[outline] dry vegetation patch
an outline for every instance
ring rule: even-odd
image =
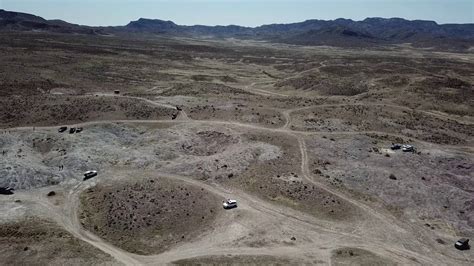
[[[195,82],[191,83],[183,83],[177,84],[172,87],[162,91],[160,94],[162,96],[174,96],[178,95],[195,96],[199,95],[203,96],[208,95],[213,96],[223,94],[242,94],[247,95],[251,94],[244,90],[227,86],[222,84],[206,82]],[[195,78],[197,76],[192,76]]]
[[[302,176],[300,167],[301,163],[301,156],[297,141],[293,136],[287,136],[280,134],[265,134],[248,133],[245,137],[253,141],[265,142],[279,147],[281,151],[281,155],[266,161],[256,161],[250,165],[244,172],[223,181],[229,185],[236,186],[255,194],[264,199],[270,201],[309,213],[323,219],[336,220],[345,220],[353,218],[357,215],[355,209],[345,201],[325,191],[304,179]]]
[[[237,104],[235,105],[218,106],[210,105],[199,105],[189,108],[189,117],[198,120],[210,120],[233,121],[242,123],[255,124],[270,127],[278,127],[283,125],[284,120],[280,112],[272,109],[255,107],[242,106],[242,105]]]
[[[356,105],[341,105],[316,107],[299,111],[292,113],[292,129],[305,130],[334,132],[335,131],[374,131],[403,134],[408,137],[414,137],[423,140],[439,144],[466,144],[474,135],[474,125],[461,123],[454,120],[440,118],[414,110],[409,110],[381,104],[377,105],[368,105],[358,104]]]
[[[211,256],[199,257],[175,261],[171,264],[178,265],[282,265],[299,265],[303,262],[296,259],[292,259],[284,257],[277,257],[265,255],[251,256],[253,255],[227,255],[223,256]]]
[[[80,96],[82,97],[52,95],[42,96],[34,97],[4,97],[0,98],[0,127],[13,127],[26,125],[30,126],[51,125],[55,125],[63,123],[74,123],[95,120],[99,120],[140,119],[170,119],[177,111],[173,109],[150,105],[150,104],[140,100],[120,97]]]
[[[216,218],[222,210],[221,203],[222,199],[201,188],[164,178],[148,179],[132,182],[122,182],[111,185],[99,185],[85,191],[81,196],[81,210],[80,214],[81,222],[84,227],[117,246],[132,253],[143,254],[156,254],[164,251],[182,242],[188,242],[202,234],[208,229],[212,227]]]
[[[93,247],[87,243],[77,239],[54,223],[34,217],[29,217],[17,222],[9,222],[0,226],[0,259],[2,264],[7,265],[75,265],[96,264],[112,262],[112,257]]]
[[[339,266],[346,265],[369,265],[373,266],[378,265],[382,266],[383,265],[396,265],[398,264],[387,258],[382,257],[376,254],[366,250],[357,248],[340,248],[332,252],[331,260],[331,264]]]
[[[432,232],[440,231],[441,233],[450,232],[453,228],[465,234],[473,234],[474,215],[469,211],[474,208],[472,198],[473,194],[470,188],[474,186],[472,178],[473,160],[466,154],[444,151],[418,143],[413,143],[417,149],[418,153],[403,152],[399,150],[394,151],[390,150],[391,143],[409,143],[407,139],[401,139],[390,137],[348,136],[333,136],[334,141],[320,137],[314,137],[307,141],[307,145],[311,171],[315,177],[333,187],[350,192],[362,200],[370,200],[377,199],[395,214],[406,219],[414,218],[419,219],[419,223],[434,223],[440,219],[444,221],[444,225],[434,226]]]
[[[361,94],[369,90],[369,86],[366,81],[368,78],[361,74],[349,77],[331,77],[323,75],[319,73],[311,73],[298,77],[290,78],[276,83],[275,86],[279,88],[285,87],[289,87],[296,90],[316,91],[319,95],[330,96],[353,96]]]

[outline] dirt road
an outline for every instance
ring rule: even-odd
[[[183,259],[202,256],[231,254],[238,255],[261,255],[298,257],[311,255],[330,261],[330,251],[341,247],[352,246],[369,250],[381,256],[403,264],[413,264],[414,260],[422,264],[450,264],[456,262],[461,264],[467,262],[437,254],[426,255],[425,250],[433,250],[431,244],[425,242],[424,228],[397,220],[397,218],[385,211],[376,209],[318,181],[311,174],[308,165],[308,152],[304,138],[316,134],[330,135],[335,134],[353,135],[366,134],[400,135],[374,131],[360,132],[310,132],[288,130],[291,120],[290,113],[303,108],[283,111],[286,122],[282,128],[268,128],[257,125],[226,121],[192,120],[182,110],[178,120],[123,120],[87,122],[79,124],[83,126],[106,123],[130,123],[139,124],[162,123],[193,125],[200,124],[244,128],[255,130],[288,134],[297,140],[301,154],[301,171],[305,179],[319,188],[352,205],[360,215],[360,219],[349,223],[342,222],[336,223],[306,214],[287,207],[264,201],[257,197],[236,189],[229,190],[218,185],[195,180],[185,176],[161,172],[148,173],[152,175],[161,176],[189,183],[202,188],[223,198],[235,198],[239,200],[238,212],[247,218],[240,218],[236,216],[235,220],[222,223],[209,234],[190,242],[172,248],[162,254],[147,256],[132,254],[116,247],[82,228],[77,214],[80,206],[79,194],[93,184],[93,182],[78,183],[64,187],[67,194],[63,205],[58,206],[51,203],[42,190],[17,193],[17,197],[23,201],[34,206],[37,212],[52,219],[77,238],[90,244],[110,255],[118,262],[127,265],[164,264]],[[274,232],[275,245],[256,247],[232,245],[234,240],[265,228],[279,228],[280,232]],[[234,235],[229,235],[226,229],[229,222],[243,228]],[[286,243],[288,234],[303,240],[290,244]],[[56,130],[56,125],[47,127],[36,127],[36,130]],[[10,131],[31,129],[31,127],[9,128]]]

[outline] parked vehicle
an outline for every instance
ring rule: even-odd
[[[237,206],[237,202],[236,200],[228,199],[225,201],[224,201],[223,205],[224,209],[229,209],[236,208]]]
[[[92,170],[91,171],[87,171],[84,173],[84,177],[83,181],[85,181],[93,177],[97,176],[98,173],[96,172],[98,171]]]
[[[69,134],[72,134],[76,132],[76,128],[72,127],[71,129],[70,127]]]
[[[67,126],[62,126],[64,127],[60,127],[58,130],[59,133],[61,133],[67,130]]]
[[[400,144],[392,144],[391,146],[391,150],[397,150],[401,149],[402,145]]]
[[[461,250],[466,250],[470,249],[469,243],[469,239],[463,238],[459,239],[454,245],[456,249]]]
[[[411,145],[403,145],[402,147],[402,151],[405,152],[414,152],[414,147]]]
[[[0,187],[0,194],[3,195],[10,195],[14,194],[13,191],[13,189],[9,187]]]
[[[83,131],[83,128],[81,127],[76,128],[76,131],[74,132],[79,133]]]

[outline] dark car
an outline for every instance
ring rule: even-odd
[[[400,144],[392,144],[391,147],[392,150],[397,150],[401,149],[402,145]]]
[[[70,127],[69,134],[72,134],[76,132],[76,128],[72,127],[71,129]]]
[[[83,131],[83,128],[81,127],[76,128],[76,131],[74,132],[79,133]]]
[[[61,127],[58,129],[59,134],[60,133],[61,133],[67,130],[67,127],[65,126]]]
[[[458,240],[454,245],[456,249],[461,250],[469,250],[470,248],[469,243],[469,239],[463,238],[462,238]]]
[[[8,187],[4,188],[5,187],[0,187],[0,194],[3,195],[10,195],[14,194],[13,191],[13,189]]]
[[[88,171],[84,173],[84,176],[83,181],[85,181],[93,177],[97,176],[97,171],[93,170],[89,171]]]

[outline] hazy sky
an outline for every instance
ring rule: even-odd
[[[199,24],[210,25],[223,25],[234,24],[246,26],[253,26],[263,24],[297,22],[309,19],[333,19],[342,17],[360,20],[369,17],[401,17],[409,19],[421,19],[434,20],[440,23],[474,23],[474,0],[312,0],[171,0],[0,0],[0,9],[32,13],[48,19],[62,19],[72,23],[88,25],[124,25],[141,17],[171,20],[178,24],[189,25]]]

